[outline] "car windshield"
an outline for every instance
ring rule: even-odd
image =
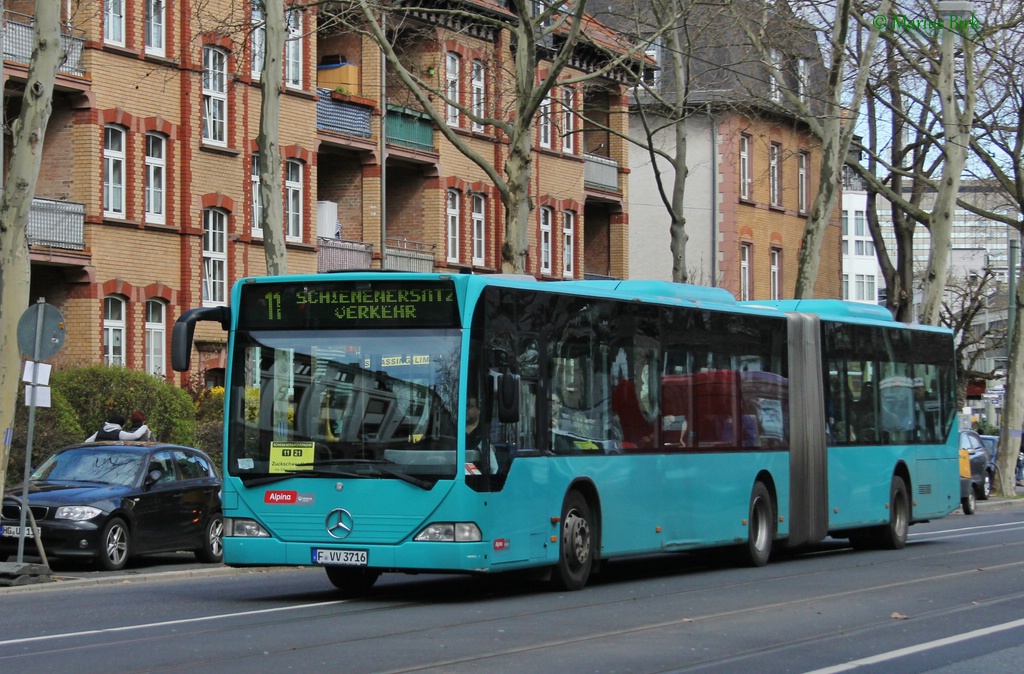
[[[143,464],[143,457],[141,453],[124,448],[102,448],[82,447],[61,452],[50,457],[30,476],[32,481],[97,483],[130,486],[136,484]]]
[[[339,471],[377,478],[422,477],[432,481],[455,475],[457,389],[460,357],[460,331],[450,329],[398,330],[308,330],[255,332],[239,336],[231,375],[232,406],[228,412],[229,434],[227,469],[230,473],[250,479],[298,474],[309,477],[336,476]]]

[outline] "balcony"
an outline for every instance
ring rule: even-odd
[[[34,198],[29,213],[27,228],[27,239],[30,246],[57,248],[84,251],[84,219],[85,211],[84,204],[43,198]]]
[[[434,265],[434,253],[435,245],[401,238],[387,238],[383,268],[389,270],[419,272],[432,272]]]
[[[4,57],[7,62],[28,65],[30,61],[35,40],[34,17],[4,10],[2,26]],[[85,75],[82,60],[83,48],[85,40],[83,31],[63,25],[61,29],[61,41],[67,53],[66,61],[59,67],[58,73],[80,77]]]
[[[434,124],[427,114],[401,107],[388,105],[386,120],[386,140],[387,144],[424,152],[436,152],[433,142]]]
[[[370,269],[372,258],[372,245],[361,242],[323,237],[318,237],[317,266],[318,273],[323,273],[341,270]]]
[[[585,154],[584,175],[585,186],[600,189],[619,192],[619,165],[617,161],[601,156],[589,154]]]
[[[372,107],[351,102],[332,99],[332,90],[323,88],[317,88],[319,96],[317,103],[317,129],[345,134],[362,138],[372,138],[370,123]]]

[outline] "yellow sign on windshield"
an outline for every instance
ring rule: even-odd
[[[270,455],[269,473],[284,473],[299,470],[311,470],[314,457],[315,442],[271,442]]]

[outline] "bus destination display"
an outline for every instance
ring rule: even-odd
[[[449,282],[411,281],[400,282],[344,281],[324,281],[303,283],[255,283],[243,286],[238,320],[240,329],[369,328],[409,327],[458,327],[457,301],[453,284]]]

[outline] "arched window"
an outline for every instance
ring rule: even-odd
[[[485,69],[483,61],[479,60],[474,60],[472,64],[472,111],[475,117],[483,117],[485,114]],[[485,128],[483,124],[474,120],[472,123],[472,130],[476,132],[482,132]]]
[[[541,207],[540,212],[540,270],[542,274],[550,274],[552,270],[552,230],[553,212],[550,207]]]
[[[120,296],[110,295],[104,298],[104,314],[103,329],[104,361],[106,365],[125,366],[125,359],[126,303]]]
[[[205,208],[203,212],[203,254],[202,297],[204,305],[222,305],[226,303],[227,283],[227,257],[226,253],[227,235],[227,214],[222,210],[214,208]]]
[[[228,76],[227,72],[228,54],[224,49],[207,44],[203,47],[202,116],[202,140],[210,144],[227,146],[227,118],[228,106],[227,96]]]
[[[104,213],[105,217],[125,218],[125,156],[126,134],[125,130],[119,126],[109,125],[104,128],[104,181],[103,200]]]
[[[448,52],[446,56],[446,94],[449,100],[458,103],[460,90],[459,85],[460,59],[459,54],[452,52]],[[446,121],[449,126],[459,126],[459,109],[450,102],[446,108]]]
[[[485,265],[485,242],[486,222],[485,218],[486,208],[486,200],[483,194],[473,194],[472,199],[472,264],[480,266]]]
[[[166,336],[166,324],[165,320],[166,308],[163,301],[156,299],[151,299],[146,302],[145,333],[145,365],[147,373],[158,376],[163,376],[166,372],[165,354]]]
[[[569,278],[573,277],[574,273],[574,245],[575,213],[572,211],[565,211],[563,214],[563,276]]]
[[[298,160],[288,160],[286,164],[285,202],[286,239],[301,241],[302,233],[303,178],[302,174],[303,164]]]
[[[166,140],[162,135],[154,133],[148,133],[146,137],[144,182],[145,186],[145,218],[147,223],[165,224],[165,187],[166,165]]]
[[[459,191],[450,188],[447,193],[447,199],[446,218],[447,226],[446,230],[447,238],[447,252],[446,257],[449,262],[459,262],[459,231],[460,227],[459,208]]]

